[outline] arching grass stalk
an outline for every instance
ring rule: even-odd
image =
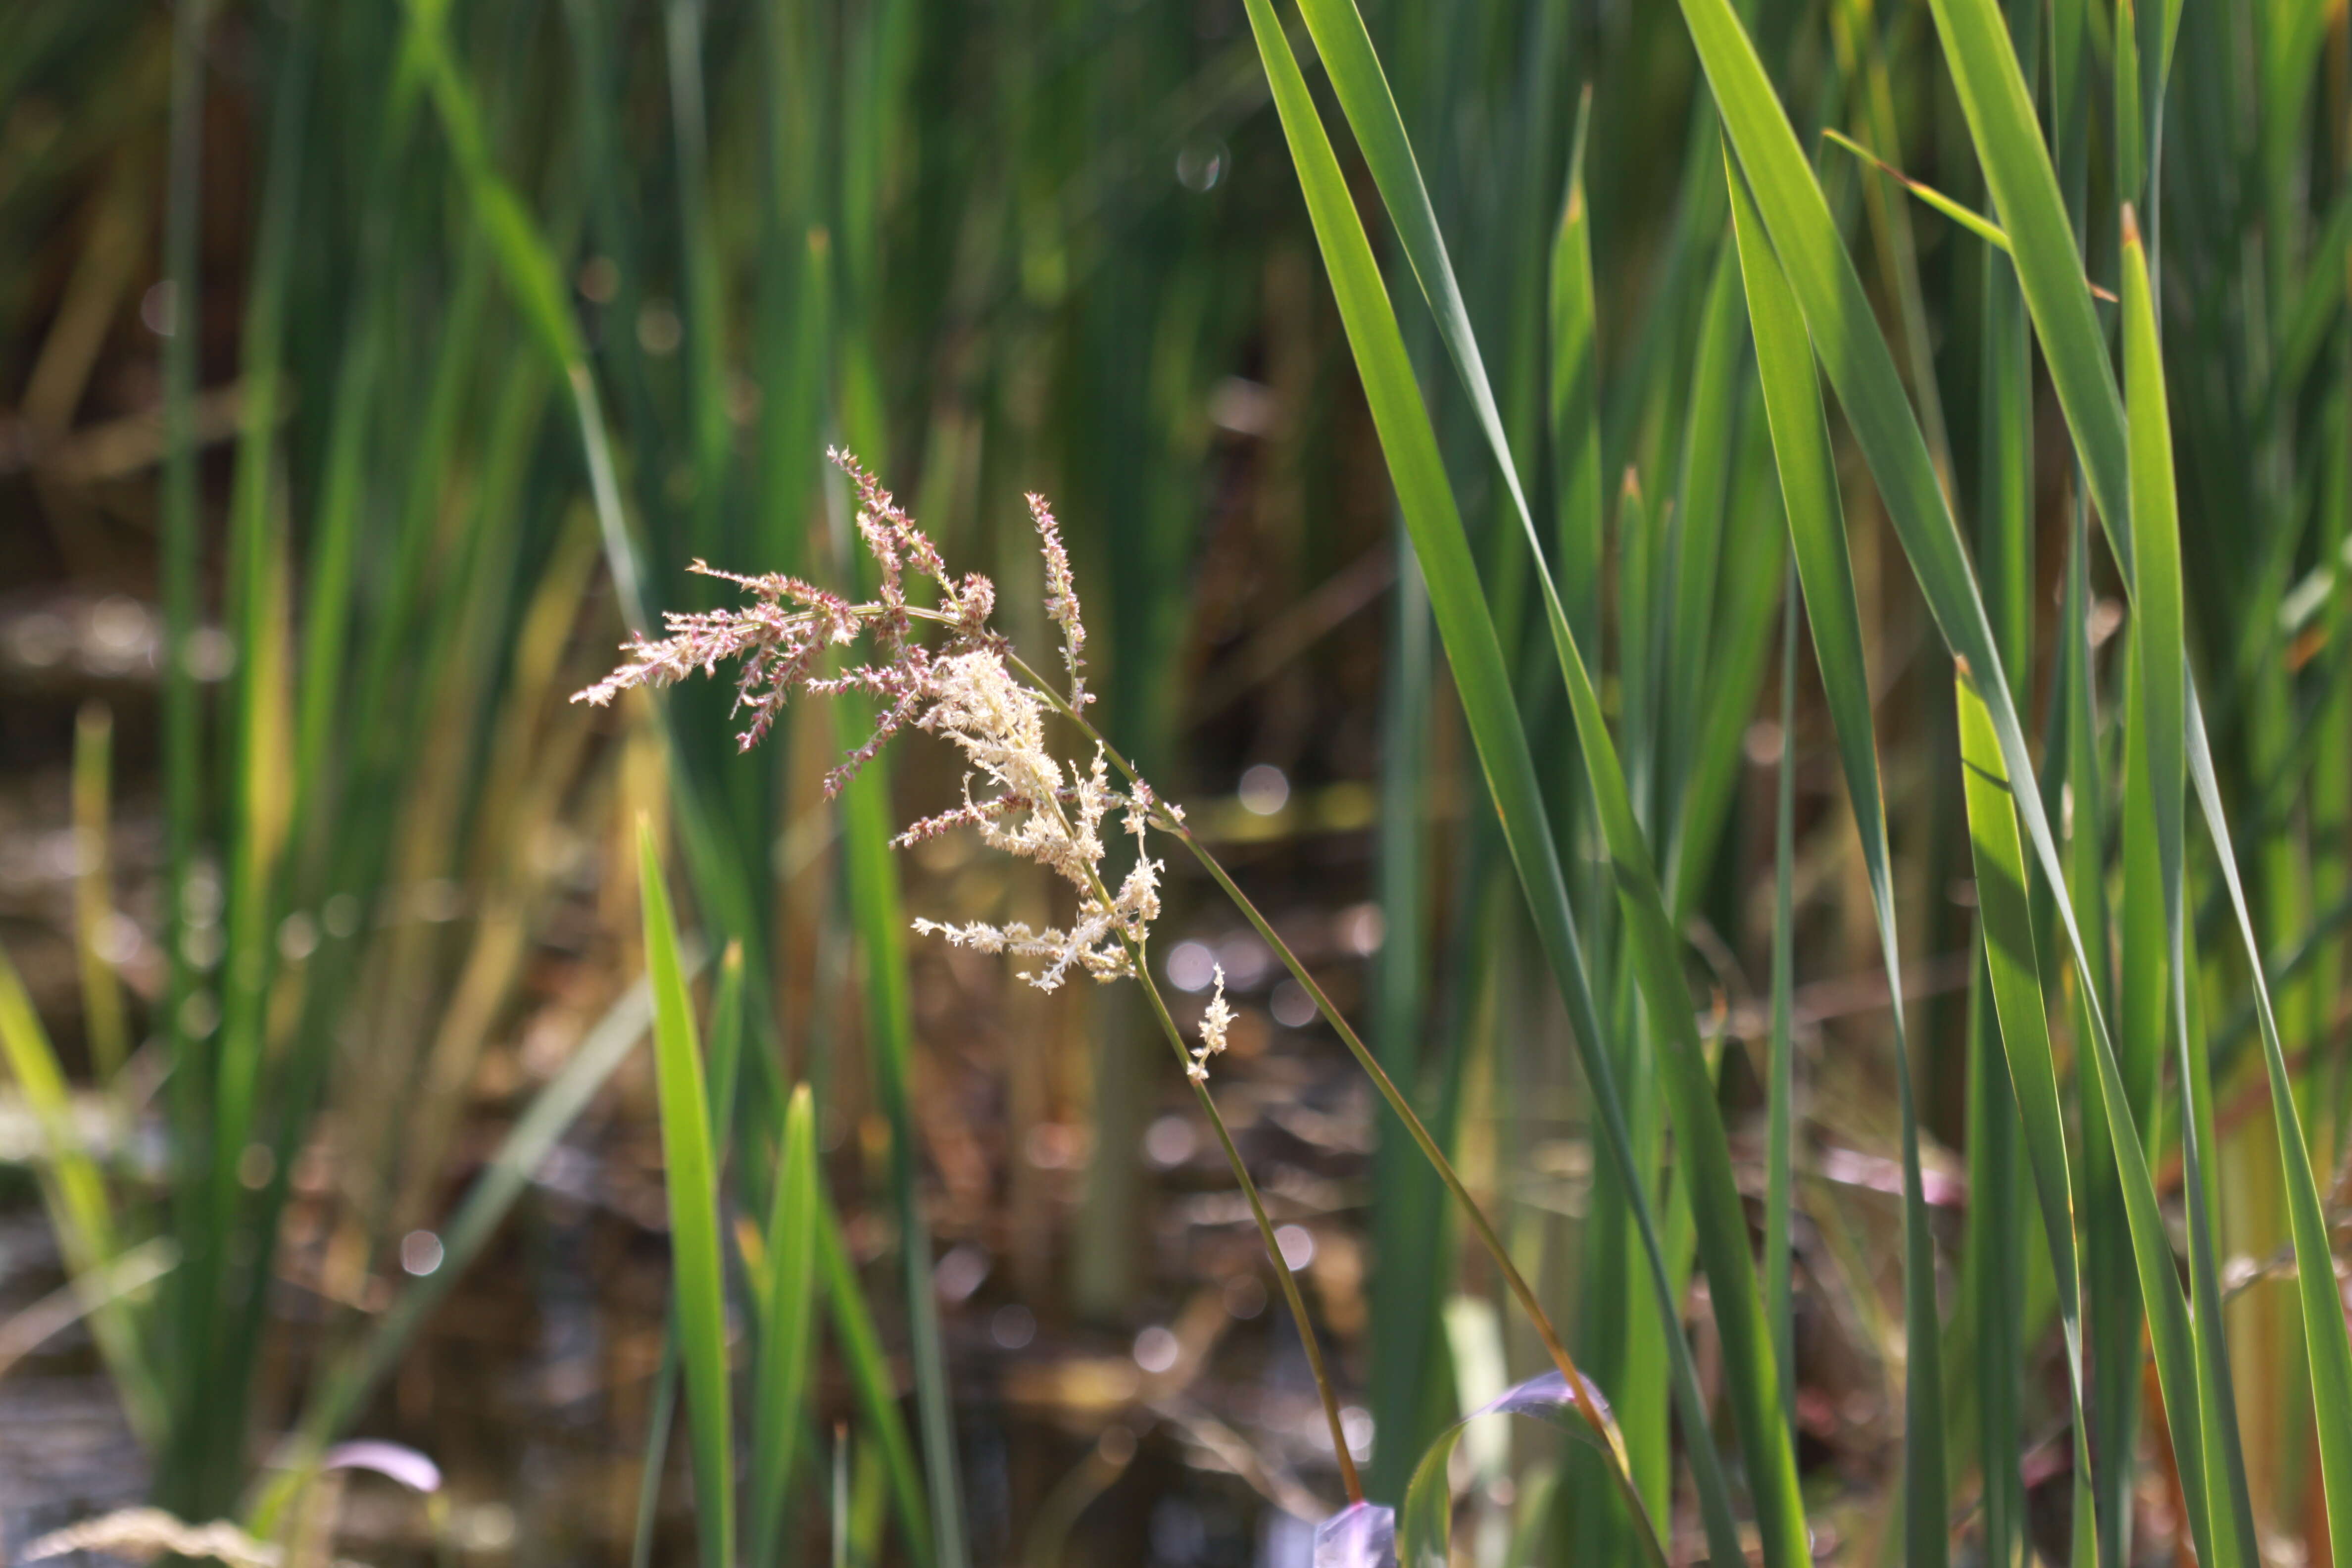
[[[1459,1205],[1575,1395],[1580,1412],[1616,1452],[1622,1452],[1613,1420],[1598,1405],[1542,1306],[1470,1192],[1406,1098],[1304,963],[1186,823],[1163,806],[1156,808],[1150,825],[1180,840],[1211,876],[1315,1004],[1408,1131]],[[1075,706],[1056,701],[1057,710],[1079,728],[1133,786],[1147,787],[1133,768]],[[1006,655],[1013,667],[1035,682],[1037,675],[1015,654]]]
[[[1286,1259],[1258,1189],[1206,1085],[1205,1058],[1223,1048],[1223,1025],[1204,1026],[1204,1044],[1199,1058],[1189,1048],[1148,966],[1144,938],[1121,930],[1119,936],[1129,967],[1149,999],[1155,1016],[1223,1150],[1231,1171],[1246,1199],[1308,1362],[1325,1416],[1349,1504],[1361,1504],[1365,1500],[1359,1473],[1349,1447],[1337,1395],[1295,1275]],[[1114,901],[1093,866],[1087,867],[1087,876],[1092,896],[1107,908]],[[1073,711],[1015,656],[1011,656],[1034,685],[1066,712]],[[1073,830],[1057,798],[1047,802],[1065,834]],[[1122,762],[1118,764],[1138,788],[1147,788]],[[1217,1001],[1222,1004],[1222,973]]]
[[[1293,1270],[1289,1268],[1258,1190],[1202,1079],[1193,1078],[1190,1083],[1202,1111],[1214,1131],[1232,1172],[1247,1200],[1265,1249],[1297,1328],[1317,1386],[1349,1504],[1360,1504],[1366,1500],[1359,1474],[1349,1449],[1335,1392]],[[1134,954],[1135,970],[1165,1036],[1180,1059],[1189,1068],[1192,1062],[1176,1025],[1138,949]]]

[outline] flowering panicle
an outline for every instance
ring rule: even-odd
[[[1209,1059],[1226,1051],[1228,1032],[1235,1017],[1226,1002],[1221,964],[1213,967],[1213,990],[1212,998],[1202,1016],[1200,1026],[1201,1041],[1193,1050],[1186,1071],[1194,1083],[1205,1083],[1209,1075]]]
[[[601,705],[632,686],[657,687],[739,660],[737,711],[751,716],[738,741],[745,750],[763,737],[793,690],[821,697],[856,693],[871,699],[878,714],[872,733],[826,775],[827,794],[836,793],[898,733],[910,726],[942,738],[962,752],[968,765],[961,805],[914,823],[893,841],[903,847],[961,827],[977,831],[988,846],[1045,867],[1076,889],[1077,910],[1066,929],[915,921],[915,929],[961,946],[1044,961],[1023,978],[1051,991],[1077,971],[1105,982],[1128,975],[1159,911],[1160,865],[1143,843],[1154,811],[1168,811],[1140,782],[1127,794],[1115,788],[1101,748],[1086,766],[1056,758],[1048,749],[1045,720],[1055,700],[1014,673],[1007,641],[992,626],[995,585],[982,574],[951,577],[934,543],[853,458],[838,449],[829,454],[852,482],[857,495],[856,531],[880,574],[876,598],[862,604],[784,575],[742,576],[694,563],[693,571],[741,586],[754,601],[743,608],[666,616],[667,637],[627,643],[628,662],[574,699]],[[1045,500],[1027,496],[1045,563],[1046,613],[1061,631],[1073,711],[1091,701],[1081,677],[1086,634],[1066,551]],[[1116,806],[1137,858],[1114,891],[1103,879],[1104,825]],[[872,657],[827,675],[818,671],[827,649],[854,643],[863,633]],[[904,581],[909,567],[937,588],[935,610],[911,605]],[[940,625],[945,635],[935,647],[918,639],[918,620]]]

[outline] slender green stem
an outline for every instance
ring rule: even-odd
[[[1258,1190],[1204,1081],[1191,1079],[1192,1089],[1217,1136],[1231,1168],[1247,1201],[1306,1352],[1323,1407],[1349,1502],[1352,1505],[1365,1501],[1362,1486],[1348,1444],[1334,1389],[1294,1273],[1284,1256]],[[1150,975],[1142,948],[1129,941],[1127,946],[1135,973],[1180,1063],[1189,1067],[1189,1053],[1160,992]]]

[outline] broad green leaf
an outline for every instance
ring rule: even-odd
[[[69,1279],[93,1282],[121,1256],[106,1184],[76,1125],[70,1092],[53,1047],[11,959],[0,949],[0,1058],[33,1115],[40,1134],[39,1183]],[[110,1300],[92,1310],[90,1324],[109,1371],[121,1392],[135,1431],[151,1445],[162,1438],[165,1407],[128,1302]]]
[[[1979,912],[1991,997],[2056,1282],[2078,1412],[2088,1407],[2084,1399],[2080,1276],[2074,1216],[2075,1205],[2065,1141],[2065,1120],[2031,910],[1997,740],[1971,683],[1962,679],[1956,688]],[[2088,1456],[2078,1419],[2078,1461]]]

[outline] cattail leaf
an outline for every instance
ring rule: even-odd
[[[1561,987],[1612,1154],[1630,1192],[1646,1192],[1649,1177],[1636,1167],[1583,963],[1552,832],[1501,652],[1432,427],[1373,256],[1306,85],[1268,0],[1250,0],[1249,16],[1327,268],[1473,734],[1547,958]],[[1805,1540],[1778,1372],[1763,1332],[1745,1218],[1674,934],[1600,710],[1549,575],[1538,574],[1549,621],[1570,687],[1580,745],[1636,937],[1645,995],[1672,1040],[1662,1065],[1685,1156],[1696,1169],[1693,1203],[1732,1377],[1735,1407],[1765,1524],[1766,1558],[1777,1567],[1802,1560]],[[1433,300],[1456,300],[1419,178],[1360,16],[1341,0],[1308,12],[1323,57],[1362,140]],[[1514,495],[1517,479],[1458,302],[1438,311]],[[1738,1559],[1725,1489],[1706,1444],[1691,1447],[1712,1549],[1727,1563]],[[1670,1333],[1676,1395],[1690,1430],[1706,1429],[1685,1344]],[[1635,1207],[1663,1312],[1679,1318],[1647,1205]],[[1643,1530],[1645,1551],[1659,1555],[1655,1536],[1621,1464],[1612,1473]],[[1520,521],[1533,548],[1533,522],[1520,497]]]
[[[1740,173],[1727,161],[1733,225],[1789,532],[1872,892],[1872,910],[1890,984],[1904,1182],[1906,1333],[1916,1347],[1938,1345],[1933,1236],[1929,1229],[1908,1058],[1893,879],[1859,607],[1827,426],[1804,320]],[[1912,1551],[1934,1556],[1944,1549],[1941,1358],[1922,1350],[1911,1356],[1906,1368],[1906,1536]]]

